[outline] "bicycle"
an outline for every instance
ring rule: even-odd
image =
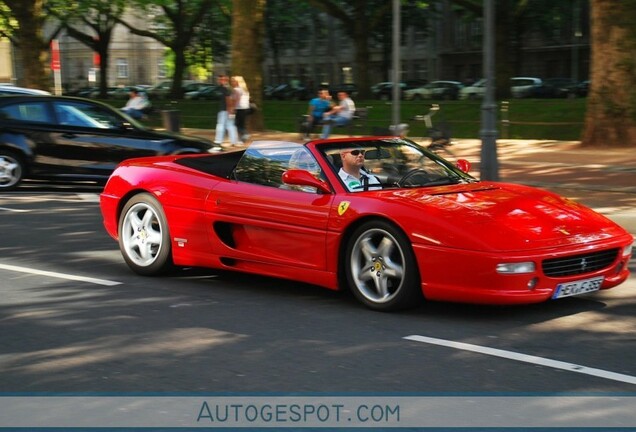
[[[437,155],[452,162],[456,162],[459,158],[448,148],[454,144],[451,138],[450,132],[447,127],[438,127],[433,124],[432,117],[439,112],[440,108],[438,104],[432,104],[427,114],[423,115],[417,115],[411,118],[411,120],[418,121],[424,121],[428,134],[428,142],[425,147]]]

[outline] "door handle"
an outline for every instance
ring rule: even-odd
[[[77,135],[73,133],[66,133],[62,134],[62,136],[63,138],[72,139],[77,137]]]

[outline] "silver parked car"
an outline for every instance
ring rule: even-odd
[[[511,96],[514,98],[522,98],[543,97],[544,88],[543,82],[540,78],[530,77],[515,77],[511,79]]]
[[[11,85],[0,85],[0,95],[51,95],[51,93],[47,91],[36,89],[26,88],[22,87],[18,87]]]

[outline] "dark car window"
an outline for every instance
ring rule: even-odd
[[[47,108],[45,102],[19,102],[17,103],[0,107],[0,118],[3,119],[14,120],[27,122],[52,123],[53,121]]]
[[[235,168],[234,176],[237,180],[250,183],[291,190],[299,190],[305,192],[317,193],[316,188],[297,188],[286,185],[282,182],[282,173],[289,169],[302,169],[308,171],[318,178],[321,178],[321,170],[313,155],[301,144],[289,142],[275,142],[263,141],[253,143],[245,152]]]
[[[101,106],[74,101],[56,101],[54,105],[54,109],[59,125],[93,128],[104,129],[114,129],[119,128],[122,122],[122,118],[118,116],[114,113]]]

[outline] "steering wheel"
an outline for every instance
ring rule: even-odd
[[[426,180],[422,184],[426,183],[430,180],[430,176],[428,172],[420,168],[415,168],[408,171],[398,180],[394,183],[399,187],[405,187],[407,180],[408,180],[417,175],[424,176]]]

